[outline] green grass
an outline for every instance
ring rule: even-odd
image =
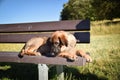
[[[92,22],[91,25],[91,40],[90,44],[77,44],[77,49],[82,49],[86,51],[86,52],[90,52],[92,59],[93,57],[93,61],[92,63],[88,63],[84,66],[64,66],[65,76],[65,80],[119,80],[120,78],[120,23],[115,23],[105,24],[106,22]],[[29,64],[22,64],[4,63],[0,63],[0,80],[34,80],[38,79],[37,69],[37,65]],[[0,51],[19,51],[22,49],[23,45],[23,44],[12,45],[8,44],[0,44]],[[49,71],[50,76],[49,77],[50,80],[56,80],[55,69],[55,67],[51,67]],[[108,22],[110,21],[106,21]]]
[[[17,44],[5,43],[0,43],[0,51],[9,51],[14,52],[12,51],[16,52],[20,52],[20,51],[24,45],[25,44]]]
[[[91,57],[94,59],[93,62],[86,65],[82,67],[77,67],[78,71],[79,69],[80,74],[85,74],[83,75],[88,76],[87,79],[90,80],[94,80],[92,79],[91,78],[92,74],[94,78],[95,75],[96,76],[96,80],[118,80],[120,76],[120,62],[119,64],[120,60],[119,61],[120,57],[120,34],[113,34],[109,35],[105,35],[103,36],[104,35],[91,36],[91,42],[90,44],[82,45],[83,44],[77,45],[79,49],[80,48],[91,53]],[[86,75],[87,74],[88,74],[89,72],[90,76]]]

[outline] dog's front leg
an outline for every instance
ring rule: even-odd
[[[58,56],[67,58],[68,59],[72,61],[74,61],[78,58],[77,57],[76,55],[65,52],[61,52]]]
[[[92,62],[92,57],[91,59],[90,55],[86,54],[85,52],[81,50],[77,50],[76,53],[78,56],[82,56],[82,57],[86,58],[87,62]]]

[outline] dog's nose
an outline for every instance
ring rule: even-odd
[[[56,55],[52,52],[51,55],[52,56]]]

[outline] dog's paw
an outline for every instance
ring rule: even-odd
[[[83,57],[85,57],[87,62],[92,62],[92,58],[87,54]]]
[[[68,59],[69,61],[73,61],[77,60],[77,56],[75,55],[71,56],[69,56]]]
[[[41,53],[37,52],[36,51],[35,56],[41,56]]]

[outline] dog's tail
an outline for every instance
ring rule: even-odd
[[[24,54],[25,44],[24,46],[21,50],[18,55],[19,58],[23,58]]]

